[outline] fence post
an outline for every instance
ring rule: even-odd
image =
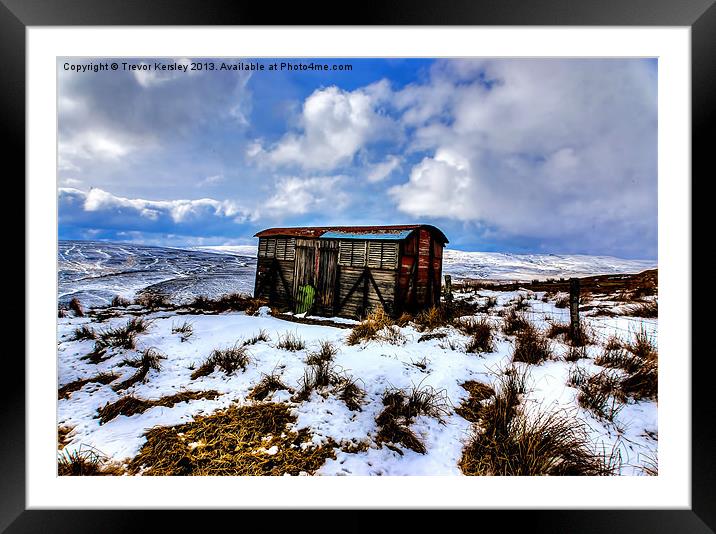
[[[451,275],[444,275],[445,283],[445,298],[447,305],[451,304],[453,295],[452,296]]]
[[[580,290],[580,282],[578,278],[570,278],[570,296],[569,300],[570,306],[570,337],[573,343],[579,344],[581,340],[581,334],[579,314]]]

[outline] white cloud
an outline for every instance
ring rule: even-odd
[[[370,182],[378,182],[383,180],[386,178],[401,165],[401,158],[394,155],[389,155],[384,161],[377,164],[372,165],[368,167],[367,180]]]
[[[167,83],[182,76],[192,76],[197,74],[202,71],[194,70],[190,70],[191,60],[187,58],[177,59],[176,64],[180,65],[183,70],[171,70],[173,71],[156,70],[153,63],[149,64],[145,62],[140,62],[139,65],[145,67],[149,66],[149,70],[134,70],[133,74],[138,84],[145,88],[149,88]]]
[[[227,218],[237,222],[244,222],[254,220],[258,217],[258,213],[242,208],[232,201],[225,200],[221,201],[208,198],[192,200],[158,200],[132,199],[115,195],[98,188],[93,188],[87,193],[76,189],[66,188],[59,188],[60,195],[70,195],[82,200],[82,206],[85,212],[110,212],[121,213],[129,211],[129,216],[133,213],[151,221],[157,221],[163,218],[168,218],[175,223],[187,223],[209,217]]]
[[[410,148],[432,154],[414,166],[407,182],[389,191],[399,210],[414,216],[428,216],[482,223],[503,234],[553,238],[581,235],[589,242],[609,239],[598,231],[627,236],[654,234],[656,218],[656,101],[654,72],[646,62],[631,60],[499,60],[491,61],[452,61],[437,65],[428,84],[408,87],[395,97],[403,112],[403,121],[417,127]]]
[[[266,210],[277,216],[305,214],[321,211],[326,212],[340,211],[348,205],[348,195],[339,188],[346,179],[342,176],[330,176],[328,177],[313,177],[309,178],[289,177],[282,177],[275,183],[275,191],[265,204]]]
[[[305,100],[300,119],[301,133],[287,133],[280,141],[270,148],[264,148],[255,144],[247,150],[248,155],[269,166],[293,165],[310,170],[330,170],[350,163],[357,152],[368,143],[385,137],[395,130],[395,126],[390,118],[380,112],[379,106],[390,96],[390,89],[386,81],[382,81],[351,92],[343,90],[335,86],[316,90]]]

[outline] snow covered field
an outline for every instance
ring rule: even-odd
[[[361,449],[335,448],[335,459],[328,459],[315,474],[331,475],[461,475],[458,465],[473,425],[454,411],[469,394],[460,385],[469,379],[493,385],[512,360],[514,337],[497,332],[493,351],[485,354],[466,353],[464,347],[469,338],[451,326],[441,327],[431,333],[444,333],[447,337],[418,342],[423,333],[410,324],[399,329],[402,336],[394,344],[377,340],[350,346],[345,343],[350,329],[294,323],[273,317],[265,306],[254,316],[239,312],[210,315],[189,314],[178,316],[172,311],[148,313],[149,329],[138,335],[135,350],[109,348],[104,360],[96,364],[83,358],[95,347],[92,340],[71,341],[76,328],[83,325],[99,331],[124,325],[131,316],[118,316],[103,322],[91,318],[69,317],[58,319],[58,358],[59,386],[104,372],[118,375],[111,385],[91,382],[58,401],[58,424],[69,431],[64,452],[90,447],[121,463],[137,455],[146,440],[144,433],[152,427],[176,425],[234,404],[250,406],[249,393],[264,375],[275,374],[294,391],[299,389],[309,354],[318,350],[321,341],[330,341],[339,349],[334,361],[336,368],[354,378],[366,394],[359,411],[352,411],[331,391],[314,391],[306,401],[298,402],[285,390],[273,392],[263,402],[285,403],[296,418],[292,430],[307,429],[315,445],[332,441],[340,445],[362,445]],[[587,424],[595,450],[618,450],[622,462],[619,472],[624,475],[643,475],[642,467],[655,463],[657,444],[657,403],[653,401],[626,402],[611,423],[601,420],[576,402],[578,389],[567,385],[569,375],[576,365],[591,373],[601,370],[594,362],[611,334],[626,341],[643,329],[655,341],[658,320],[629,317],[587,317],[583,319],[594,333],[595,343],[587,347],[587,357],[575,363],[562,360],[569,347],[556,339],[550,341],[555,357],[538,365],[515,364],[529,372],[528,390],[522,401],[524,406],[559,412],[563,410]],[[389,388],[406,388],[431,386],[437,391],[444,390],[451,406],[443,421],[420,415],[409,426],[425,447],[425,455],[398,445],[390,447],[375,442],[379,429],[375,419],[384,407],[381,398]],[[568,310],[555,307],[553,301],[542,302],[542,293],[481,291],[478,296],[464,296],[482,301],[494,296],[498,303],[486,316],[498,326],[503,320],[499,311],[510,307],[519,293],[527,294],[529,307],[522,313],[541,330],[553,323],[568,321]],[[101,425],[97,415],[100,408],[129,394],[142,399],[156,399],[184,391],[216,391],[221,394],[214,400],[199,399],[170,406],[157,406],[130,416],[120,415]],[[239,370],[228,376],[219,370],[192,380],[192,373],[214,349],[227,348],[264,330],[269,339],[248,346],[250,361],[245,371]],[[118,393],[111,387],[133,375],[136,369],[121,363],[136,357],[150,347],[166,355],[159,370],[151,369],[145,379]],[[297,335],[307,346],[298,352],[277,348],[277,341],[288,332]],[[187,321],[194,330],[185,343],[172,328]]]
[[[569,321],[569,309],[557,305],[564,295],[523,290],[456,293],[455,297],[479,308],[493,298],[494,306],[470,313],[471,319],[485,319],[493,325],[494,341],[490,350],[479,354],[465,351],[471,338],[452,321],[431,330],[412,321],[392,328],[381,338],[350,345],[346,342],[356,321],[332,317],[332,323],[303,324],[272,316],[267,306],[250,315],[240,310],[214,314],[178,307],[200,294],[212,298],[231,292],[252,292],[255,263],[250,248],[222,247],[218,250],[184,250],[95,242],[61,242],[59,254],[59,302],[65,307],[71,298],[78,298],[88,312],[83,318],[70,312],[58,319],[58,421],[61,455],[66,457],[84,450],[95,451],[108,461],[123,464],[136,457],[147,443],[146,433],[152,428],[176,426],[230,407],[274,403],[285,406],[295,420],[285,430],[310,435],[310,445],[330,447],[332,455],[314,473],[322,475],[461,475],[460,461],[475,430],[475,422],[462,418],[460,409],[471,397],[463,385],[471,380],[498,388],[506,369],[513,365],[527,374],[527,388],[519,403],[525,413],[563,413],[586,429],[593,452],[620,458],[619,475],[641,475],[656,470],[658,445],[657,400],[608,397],[612,411],[607,419],[577,400],[580,390],[572,378],[607,372],[623,377],[625,371],[596,365],[612,336],[628,347],[640,333],[656,346],[658,319],[629,316],[619,311],[631,305],[611,295],[591,295],[581,319],[592,337],[581,360],[567,361],[569,346],[563,336],[545,337],[552,355],[540,364],[512,363],[518,338],[504,332],[506,316],[524,298],[522,314],[541,334]],[[638,271],[654,265],[648,262],[572,256],[522,256],[446,251],[445,270],[456,277],[506,279]],[[424,447],[424,454],[400,442],[385,443],[379,422],[387,391],[432,391],[445,401],[442,417],[419,414],[404,423]],[[312,358],[326,341],[338,349],[330,369],[364,390],[359,409],[350,409],[335,387],[317,387],[302,399],[297,396]],[[240,346],[261,333],[266,337],[247,344],[248,365],[225,374],[219,367],[203,376],[191,377],[213,351]],[[131,299],[146,287],[169,295],[173,306],[151,311],[136,305],[106,308],[115,294]],[[122,348],[116,340],[98,350],[98,338],[141,317],[147,325],[135,334],[132,348]],[[99,409],[128,398],[158,402],[142,406],[137,413],[100,416]],[[147,350],[163,356],[136,384],[117,386],[137,373],[137,362]],[[285,385],[258,402],[250,394],[265,376],[276,377]],[[286,334],[296,335],[306,346],[296,351],[279,347]],[[193,399],[173,403],[172,394],[195,392]],[[617,312],[614,316],[593,314],[607,307]],[[275,455],[276,445],[254,453]],[[184,323],[190,325],[190,333],[178,331]],[[655,303],[656,296],[641,300]]]

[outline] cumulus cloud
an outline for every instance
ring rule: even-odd
[[[149,156],[161,152],[171,153],[186,152],[186,146],[178,147],[178,143],[193,142],[193,136],[199,131],[206,133],[207,125],[214,125],[224,121],[239,128],[247,127],[247,115],[251,109],[251,96],[246,85],[251,73],[239,71],[217,76],[195,71],[114,71],[93,75],[78,75],[60,68],[58,83],[58,157],[60,170],[81,174],[86,173],[103,174],[117,169],[114,165],[126,156]],[[179,59],[177,63],[186,64],[191,60]]]
[[[280,178],[275,185],[273,195],[265,202],[265,209],[274,215],[294,215],[321,212],[328,213],[343,210],[348,204],[349,196],[339,188],[346,182],[346,177],[342,176],[316,177],[304,178],[290,176]]]
[[[403,108],[403,120],[417,126],[411,148],[430,154],[412,167],[408,182],[388,190],[399,210],[413,216],[426,216],[485,224],[497,233],[545,238],[584,239],[582,243],[597,246],[619,234],[627,247],[636,238],[654,248],[656,241],[656,176],[657,168],[655,71],[647,62],[630,60],[496,60],[492,61],[455,61],[438,64],[428,84],[408,87],[395,97]],[[452,91],[445,90],[448,82],[452,82]]]
[[[386,80],[352,91],[346,91],[334,86],[316,90],[305,100],[299,122],[301,131],[288,133],[272,146],[265,148],[256,143],[248,149],[247,154],[262,163],[272,166],[292,165],[309,170],[331,170],[350,163],[357,152],[368,143],[384,138],[396,129],[390,118],[382,112],[380,107],[392,93]]]
[[[173,232],[191,235],[200,235],[211,230],[228,232],[234,225],[254,222],[258,216],[256,212],[242,207],[231,201],[206,198],[191,200],[149,200],[118,196],[98,188],[93,188],[86,192],[75,188],[59,188],[59,203],[60,223],[69,226],[90,229],[110,229],[118,231]]]

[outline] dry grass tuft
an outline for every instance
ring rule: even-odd
[[[523,330],[531,327],[531,324],[523,315],[511,307],[506,313],[503,319],[503,332],[507,335],[514,335]]]
[[[555,302],[555,307],[559,309],[563,309],[569,307],[570,303],[570,300],[569,295],[562,295],[558,296]]]
[[[579,392],[577,396],[577,401],[579,405],[593,413],[598,419],[613,423],[616,417],[623,407],[623,402],[626,400],[621,389],[621,375],[612,371],[604,370],[587,378],[579,387]]]
[[[118,307],[125,308],[131,305],[131,301],[125,298],[118,295],[117,295],[112,299],[111,303],[111,307]]]
[[[261,329],[258,333],[247,339],[242,342],[242,346],[247,346],[254,345],[260,342],[269,342],[271,338],[268,333],[265,329]]]
[[[497,305],[497,297],[487,297],[484,303],[478,307],[477,311],[484,313],[489,313],[491,309],[495,308]]]
[[[217,368],[225,374],[230,375],[234,373],[239,369],[245,371],[250,361],[250,355],[246,346],[235,344],[234,346],[224,349],[215,349],[199,368],[196,369],[191,375],[191,379],[193,380],[203,376],[207,376],[216,370]]]
[[[271,394],[276,391],[285,390],[292,393],[294,391],[282,381],[280,376],[275,371],[268,375],[263,374],[261,379],[252,389],[248,396],[248,398],[252,400],[263,401]]]
[[[332,342],[325,340],[320,341],[320,347],[318,351],[311,352],[306,359],[306,363],[309,365],[317,365],[326,362],[333,362],[339,351],[337,347]]]
[[[422,311],[414,317],[413,322],[419,331],[433,330],[440,327],[446,326],[450,324],[450,318],[444,309],[438,306],[434,306],[430,308]]]
[[[353,378],[333,365],[331,359],[317,359],[305,369],[304,375],[300,381],[301,387],[293,400],[297,402],[302,402],[308,399],[313,391],[317,391],[325,395],[331,391],[335,393],[339,399],[343,401],[350,410],[356,411],[361,409],[362,400],[365,396],[365,391],[357,384],[363,380]]]
[[[546,333],[546,336],[551,339],[567,339],[570,333],[570,324],[568,323],[552,322],[549,327]]]
[[[538,330],[531,325],[521,330],[517,335],[515,342],[515,346],[512,357],[512,362],[522,362],[532,364],[539,364],[546,360],[552,358],[553,352],[549,340]]]
[[[129,464],[130,473],[135,474],[168,476],[185,475],[226,475],[231,476],[264,475],[278,476],[283,475],[312,474],[323,465],[327,458],[335,458],[333,448],[337,445],[330,440],[323,446],[314,446],[308,428],[296,432],[289,429],[297,421],[286,405],[274,403],[263,403],[241,407],[235,406],[208,416],[199,416],[192,422],[172,427],[159,427],[149,430],[146,434],[147,441],[138,454]]]
[[[658,354],[655,342],[643,328],[636,333],[633,340],[625,343],[618,340],[609,339],[603,353],[595,360],[596,364],[611,369],[619,369],[625,373],[612,387],[612,394],[624,402],[628,397],[637,400],[647,399],[658,400]]]
[[[581,359],[588,358],[588,354],[585,346],[579,346],[569,345],[566,352],[563,357],[564,360],[570,362],[575,362]]]
[[[177,324],[172,324],[171,330],[172,334],[180,334],[180,338],[181,342],[187,341],[193,334],[193,325],[188,321],[184,321],[183,323]]]
[[[125,474],[125,469],[120,465],[111,461],[105,456],[95,449],[90,447],[80,446],[79,449],[72,451],[63,451],[58,457],[58,476],[120,476]]]
[[[231,293],[223,295],[216,299],[211,299],[204,296],[198,296],[191,302],[185,306],[195,311],[206,313],[221,313],[229,311],[243,311],[248,315],[254,315],[261,306],[267,305],[267,301],[262,299],[256,299],[250,295],[239,293]]]
[[[485,317],[478,319],[471,319],[468,321],[460,321],[458,328],[464,333],[471,336],[465,348],[466,352],[471,353],[488,353],[494,351],[494,340],[493,325]]]
[[[477,411],[478,422],[475,426],[470,441],[464,449],[458,466],[465,475],[513,475],[524,476],[547,475],[612,475],[617,467],[612,457],[608,459],[592,450],[588,432],[584,424],[571,418],[564,412],[531,412],[527,415],[520,405],[520,395],[524,390],[526,376],[512,367],[509,373],[501,377],[497,391],[490,402]]]
[[[287,332],[284,334],[280,335],[276,348],[293,352],[296,352],[305,349],[306,347],[305,341],[296,333],[291,332]]]
[[[434,418],[441,422],[450,412],[450,404],[445,390],[436,390],[430,386],[422,386],[418,385],[408,389],[401,389],[393,388],[386,390],[383,396],[384,409],[376,419],[379,429],[376,439],[377,444],[384,444],[402,455],[402,451],[394,447],[398,442],[405,447],[421,454],[426,452],[425,446],[409,427],[413,422],[415,417],[422,415]]]
[[[208,390],[206,391],[185,391],[171,395],[168,395],[155,400],[147,400],[138,398],[132,395],[123,397],[112,403],[108,403],[104,406],[98,409],[98,416],[100,420],[100,424],[104,424],[120,415],[130,416],[142,413],[156,406],[171,407],[179,403],[202,399],[215,400],[220,394],[214,390]]]
[[[69,444],[71,440],[69,437],[75,428],[74,426],[58,426],[58,450],[62,450],[65,446]]]
[[[126,360],[122,363],[138,369],[135,373],[127,379],[112,387],[116,391],[126,389],[136,383],[145,381],[151,369],[161,371],[161,360],[168,358],[156,349],[152,348],[148,348],[141,352],[139,358],[131,360]]]
[[[656,300],[652,300],[632,305],[627,307],[622,311],[622,315],[644,318],[658,318],[658,304]]]
[[[392,326],[393,322],[389,315],[386,314],[382,307],[378,307],[359,323],[353,327],[345,342],[349,345],[355,345],[363,341],[370,341],[378,338],[378,333],[386,327]]]
[[[97,333],[92,328],[85,325],[82,325],[75,329],[70,339],[71,341],[90,340],[95,340],[97,337]]]
[[[90,383],[99,383],[105,385],[110,383],[117,379],[119,375],[112,373],[101,373],[97,375],[89,378],[75,380],[62,386],[58,390],[58,399],[69,398],[72,393],[79,390],[87,384]]]
[[[148,309],[153,310],[171,308],[172,305],[169,299],[166,295],[149,291],[141,293],[135,300],[134,303]]]
[[[515,299],[510,302],[512,308],[516,311],[524,311],[530,308],[529,299],[523,294],[519,294]]]
[[[495,391],[490,385],[476,381],[467,381],[460,385],[469,393],[469,397],[463,401],[459,407],[455,411],[458,415],[471,422],[478,422],[483,405],[483,401],[487,400],[495,395]]]
[[[84,357],[93,363],[98,363],[105,359],[105,354],[108,348],[118,348],[130,350],[136,348],[136,336],[147,331],[150,322],[142,318],[134,317],[127,322],[124,326],[113,328],[107,328],[96,333],[96,339],[93,351]]]
[[[84,317],[85,313],[82,304],[78,298],[75,297],[70,300],[68,307],[73,312],[76,317]]]

